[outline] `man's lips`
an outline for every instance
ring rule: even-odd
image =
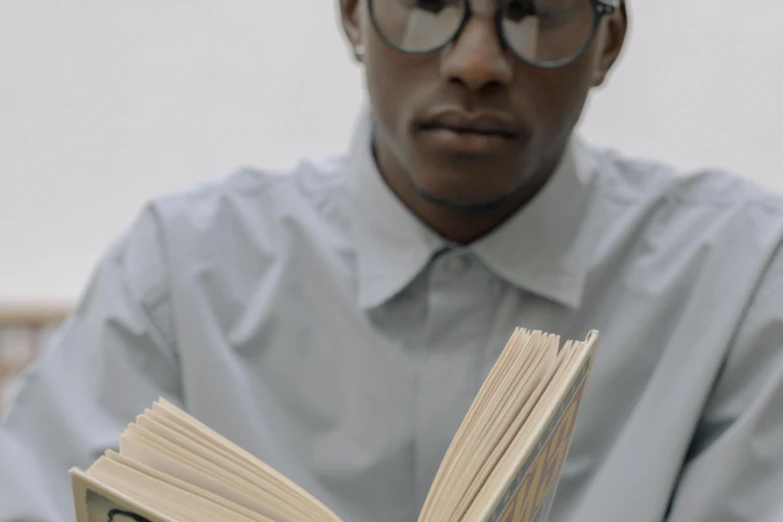
[[[451,109],[438,112],[428,118],[418,127],[422,130],[428,131],[435,130],[444,130],[459,134],[470,134],[499,137],[507,139],[514,139],[520,135],[513,124],[506,116],[499,113],[482,112],[474,113]]]
[[[432,113],[416,127],[427,147],[451,154],[455,154],[475,156],[484,156],[508,153],[518,142],[521,135],[514,123],[505,114],[497,112],[469,112],[456,108],[448,108]]]
[[[426,131],[441,130],[445,130],[459,134],[472,134],[488,136],[494,136],[509,139],[513,139],[517,136],[514,133],[500,129],[495,129],[491,128],[487,129],[468,126],[457,126],[445,124],[431,123],[425,123],[420,126],[420,129]]]

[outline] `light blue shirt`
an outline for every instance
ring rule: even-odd
[[[0,522],[73,520],[68,468],[89,466],[106,448],[115,448],[123,428],[162,394],[299,483],[349,522],[409,522],[414,521],[453,434],[514,326],[541,329],[579,340],[593,327],[601,331],[598,353],[551,518],[552,522],[781,522],[783,514],[783,200],[740,179],[714,171],[679,177],[664,165],[633,160],[590,147],[575,136],[553,179],[529,205],[485,238],[467,246],[452,246],[423,226],[388,190],[371,157],[369,119],[364,115],[347,155],[319,161],[304,161],[284,173],[247,169],[205,186],[153,200],[100,261],[78,307],[26,378],[0,424]]]

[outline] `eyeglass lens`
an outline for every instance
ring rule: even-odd
[[[596,13],[591,0],[501,0],[501,32],[506,45],[519,57],[532,63],[547,64],[567,60],[579,53],[591,37],[594,29]],[[451,40],[460,28],[469,2],[462,0],[370,0],[374,22],[381,35],[393,46],[404,51],[421,53],[436,50]]]

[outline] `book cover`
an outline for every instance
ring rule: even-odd
[[[70,473],[74,498],[75,513],[77,522],[175,522],[175,521],[137,502],[118,491],[94,479],[79,469],[72,469]]]

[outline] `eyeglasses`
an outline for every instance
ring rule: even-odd
[[[620,0],[498,0],[495,18],[499,37],[503,45],[522,61],[534,66],[545,68],[561,67],[575,61],[589,46],[596,32],[602,17],[615,11],[620,5]],[[470,0],[369,0],[369,14],[376,31],[386,44],[399,51],[416,54],[430,53],[440,49],[457,39],[471,16]]]

